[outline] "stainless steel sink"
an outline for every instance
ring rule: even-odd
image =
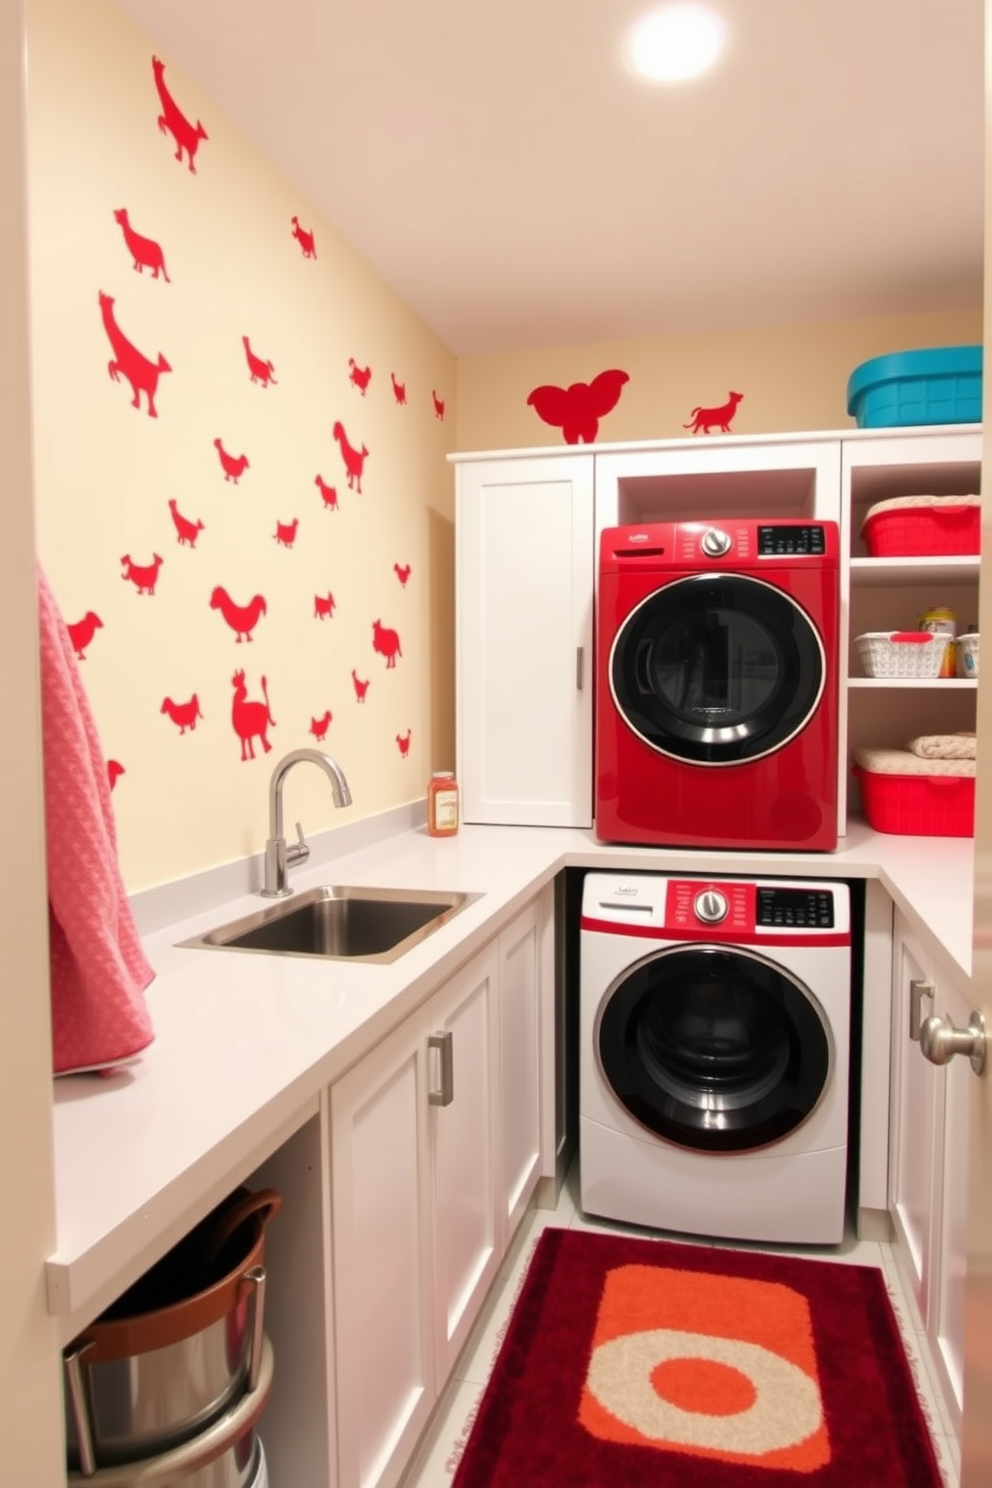
[[[480,897],[477,893],[448,892],[323,885],[179,943],[184,948],[237,950],[376,963],[390,963],[447,923],[466,906]]]

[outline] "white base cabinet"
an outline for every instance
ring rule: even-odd
[[[543,1104],[555,1057],[546,1032],[553,1018],[553,980],[547,977],[547,946],[552,943],[552,890],[548,888],[432,997],[330,1088],[331,1258],[338,1488],[391,1488],[399,1479],[466,1339],[542,1172],[553,1171],[554,1154],[543,1151]]]

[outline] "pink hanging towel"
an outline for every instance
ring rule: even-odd
[[[155,1037],[143,993],[155,975],[143,952],[120,873],[107,769],[67,629],[39,564],[38,587],[42,721],[46,823],[54,1074],[105,1068],[134,1056]]]

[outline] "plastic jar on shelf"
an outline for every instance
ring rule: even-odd
[[[436,837],[451,836],[457,834],[459,823],[459,794],[458,787],[453,771],[438,771],[433,773],[428,787],[427,800],[427,824],[428,834]]]

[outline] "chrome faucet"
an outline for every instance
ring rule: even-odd
[[[288,847],[284,836],[282,795],[285,779],[290,769],[299,762],[309,761],[321,768],[330,780],[335,807],[342,808],[352,804],[351,793],[343,771],[333,758],[324,752],[309,748],[299,748],[288,753],[276,764],[271,777],[269,791],[269,837],[266,843],[263,897],[285,897],[293,892],[287,885],[287,870],[307,860],[311,852],[300,825],[297,821],[297,843]]]

